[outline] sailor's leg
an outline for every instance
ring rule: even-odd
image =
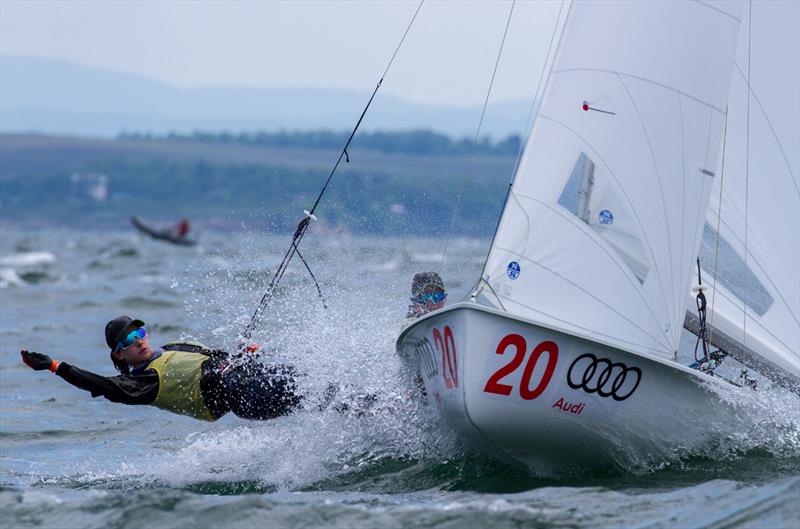
[[[301,398],[296,392],[295,370],[287,366],[280,366],[258,367],[250,365],[236,368],[225,374],[224,381],[227,402],[230,408],[237,416],[248,419],[265,420],[289,414],[299,405]]]

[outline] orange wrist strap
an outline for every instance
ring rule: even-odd
[[[57,370],[60,363],[61,362],[55,361],[57,360],[52,360],[49,369],[51,372],[56,373]]]

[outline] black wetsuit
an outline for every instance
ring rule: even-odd
[[[223,351],[199,349],[192,353],[207,355],[208,359],[203,362],[200,389],[203,400],[215,419],[231,411],[241,418],[264,420],[288,414],[300,403],[301,397],[296,394],[296,373],[292,367],[281,365],[265,366],[254,360],[230,363],[229,355]],[[81,389],[91,392],[92,397],[102,396],[113,402],[135,405],[149,405],[155,401],[159,391],[159,377],[155,370],[145,368],[128,374],[106,377],[73,366],[61,361],[56,373],[69,383]]]

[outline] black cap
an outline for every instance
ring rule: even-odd
[[[105,336],[107,344],[112,350],[116,348],[117,344],[124,338],[126,330],[130,327],[138,328],[145,325],[144,321],[136,319],[132,319],[128,316],[120,316],[108,322],[105,328]]]
[[[416,297],[424,293],[443,292],[445,291],[442,279],[437,272],[421,272],[423,273],[418,273],[413,277],[411,291],[412,289],[412,296]]]

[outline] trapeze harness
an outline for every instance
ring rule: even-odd
[[[171,342],[163,346],[163,353],[147,365],[146,370],[153,369],[158,375],[159,384],[157,397],[150,405],[178,414],[187,415],[200,420],[215,421],[220,417],[213,414],[206,403],[201,390],[201,381],[203,377],[203,364],[211,360],[211,356],[203,353],[211,350],[201,343],[191,341],[189,342]]]
[[[208,421],[215,421],[230,411],[242,418],[258,420],[270,419],[291,413],[300,403],[302,399],[296,392],[296,372],[292,367],[284,365],[265,366],[255,361],[248,361],[232,364],[226,352],[212,350],[199,341],[169,342],[162,347],[163,352],[140,370],[144,371],[153,370],[158,374],[158,392],[151,405],[170,412]]]

